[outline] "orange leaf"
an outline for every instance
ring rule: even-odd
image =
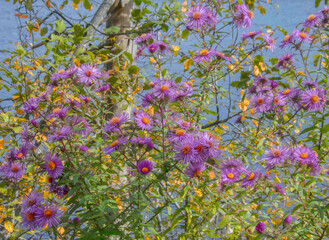
[[[0,139],[0,149],[3,149],[4,147],[4,139]]]
[[[15,16],[21,18],[27,18],[29,17],[25,14],[15,13]]]
[[[14,227],[12,223],[10,221],[6,221],[4,224],[5,229],[10,233],[12,233],[14,231]]]

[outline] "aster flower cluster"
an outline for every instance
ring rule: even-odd
[[[219,52],[213,49],[210,50],[206,49],[201,49],[193,59],[193,61],[197,63],[204,62],[208,62],[212,60],[212,57],[214,57],[219,60],[223,60],[228,61],[230,60],[230,57],[225,56],[223,53],[219,53]]]
[[[44,199],[42,197],[38,192],[32,191],[30,194],[24,197],[21,204],[22,210],[21,214],[22,220],[22,226],[30,230],[34,230],[42,228],[49,228],[57,226],[60,222],[60,218],[63,213],[55,203],[49,203]]]
[[[286,109],[288,105],[289,105],[295,109],[304,109],[308,111],[322,111],[326,104],[327,98],[327,94],[325,90],[318,88],[316,83],[310,82],[305,82],[306,90],[302,90],[297,88],[287,88],[280,91],[278,83],[265,77],[260,76],[255,79],[251,88],[248,90],[251,95],[251,100],[250,100],[252,108],[254,108],[255,112],[265,113],[270,111],[274,112],[279,113]]]
[[[306,166],[310,171],[311,175],[316,175],[320,170],[319,160],[315,152],[309,148],[304,146],[296,146],[291,148],[283,146],[274,147],[266,151],[264,159],[266,160],[267,169],[271,169],[278,166],[278,165],[283,166],[285,163],[290,164],[297,164],[297,167],[302,166]]]
[[[244,4],[238,4],[240,5],[235,5],[234,10],[235,11],[234,16],[234,21],[237,27],[247,28],[251,27],[251,19],[254,18],[254,13]]]
[[[310,43],[312,42],[312,38],[306,32],[302,31],[296,29],[296,30],[293,31],[292,34],[288,35],[286,35],[282,41],[280,43],[279,47],[283,49],[287,47],[290,44],[296,44],[296,42],[293,40],[297,39],[299,41],[298,43]]]

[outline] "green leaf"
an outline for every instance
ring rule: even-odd
[[[133,65],[129,67],[128,70],[129,74],[133,75],[138,73],[139,69],[137,66]]]
[[[56,26],[56,30],[58,33],[62,33],[65,29],[65,24],[63,20],[62,19],[60,20],[55,21]]]
[[[315,7],[318,7],[321,1],[322,0],[315,0]]]
[[[119,33],[120,32],[120,28],[116,26],[113,26],[109,28],[105,28],[104,31],[104,32],[108,34],[115,33]]]
[[[218,225],[218,228],[221,228],[229,224],[231,220],[231,216],[225,216],[220,222]]]
[[[324,125],[321,129],[320,128],[321,133],[325,134],[326,133],[329,131],[329,124]]]

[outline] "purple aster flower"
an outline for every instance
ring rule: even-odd
[[[285,68],[288,69],[292,67],[293,65],[294,60],[293,55],[294,54],[290,54],[288,53],[284,55],[285,56],[280,57],[278,62],[276,66],[277,69]]]
[[[8,162],[4,164],[1,169],[3,173],[2,174],[6,177],[10,179],[10,180],[17,181],[25,174],[25,169],[23,165],[19,162]]]
[[[144,54],[143,51],[146,47],[144,44],[141,48],[138,48],[135,56],[133,60],[134,60],[135,63],[139,58],[141,56]]]
[[[222,169],[221,172],[222,182],[225,183],[232,183],[230,184],[234,183],[239,180],[240,176],[240,172],[236,171],[238,170],[234,168],[224,168],[226,169]]]
[[[257,232],[261,234],[264,233],[265,229],[265,224],[262,222],[258,222],[258,223],[255,228]]]
[[[221,152],[218,149],[217,151],[218,146],[217,142],[214,137],[213,135],[212,135],[208,132],[202,132],[197,135],[197,141],[195,141],[199,144],[196,146],[197,154],[198,156],[202,158],[206,157],[207,158],[209,157],[216,158],[220,157]]]
[[[142,136],[144,137],[135,137],[131,140],[132,142],[137,144],[140,147],[146,146],[148,150],[149,149],[150,150],[154,148],[154,145],[151,138],[149,138]]]
[[[84,137],[86,137],[92,130],[92,129],[89,124],[85,119],[78,117],[71,119],[72,126],[77,129],[73,131],[75,132],[74,133],[78,134]]]
[[[255,108],[255,112],[265,113],[266,112],[271,109],[270,98],[266,96],[261,93],[260,93],[257,95],[252,97],[250,102],[252,107]]]
[[[241,184],[242,187],[252,187],[259,177],[260,174],[259,169],[257,169],[254,171],[246,172],[246,176],[243,180]]]
[[[147,175],[153,168],[155,164],[156,163],[146,160],[142,160],[137,163],[137,171],[145,175]]]
[[[88,151],[88,147],[83,145],[80,145],[79,148],[81,151],[86,152]]]
[[[165,43],[161,41],[157,41],[156,43],[156,45],[157,43],[159,48],[160,54],[165,54],[170,53],[170,50],[166,43]]]
[[[188,168],[183,172],[191,178],[196,178],[201,176],[202,175],[202,171],[206,169],[206,167],[204,163],[202,162],[198,163],[190,163]]]
[[[54,109],[52,114],[49,114],[47,117],[47,119],[51,119],[55,117],[60,117],[58,118],[64,119],[66,115],[66,113],[71,109],[68,107],[60,108],[58,107]]]
[[[271,109],[278,113],[282,111],[284,108],[286,104],[286,99],[285,97],[281,95],[276,95],[278,96],[273,96],[273,109]]]
[[[152,104],[153,104],[154,98],[153,94],[148,93],[146,94],[142,97],[142,107],[146,107]]]
[[[23,145],[25,146],[22,146],[19,150],[15,152],[15,159],[23,159],[27,154],[29,149],[28,145]]]
[[[234,169],[238,172],[240,173],[244,173],[247,172],[243,164],[239,159],[234,158],[230,157],[232,158],[229,158],[223,162],[221,164],[220,168],[224,170],[227,169]]]
[[[174,90],[175,84],[170,80],[159,80],[155,85],[153,89],[154,93],[154,96],[162,100],[169,100],[172,96],[173,92],[174,94]]]
[[[193,89],[189,84],[184,82],[180,86],[180,88],[177,88],[176,91],[174,90],[171,97],[171,102],[175,102],[183,99],[192,95],[193,91]]]
[[[320,15],[317,15],[311,14],[305,21],[303,24],[303,27],[306,28],[310,28],[314,26],[315,25],[319,24],[320,20]]]
[[[53,135],[48,135],[48,139],[55,141],[58,141],[62,139],[67,139],[69,134],[73,133],[72,132],[72,131],[70,126],[64,126],[60,129],[57,129],[54,133],[52,126],[51,129],[52,133],[53,131]]]
[[[171,129],[171,130],[168,135],[168,140],[172,142],[177,142],[181,141],[187,137],[191,135],[192,134],[187,133],[184,129],[179,129],[180,128],[176,129]]]
[[[154,43],[153,43],[148,46],[147,45],[148,50],[152,53],[156,52],[159,48],[159,44],[156,42]]]
[[[286,215],[288,216],[284,219],[284,223],[288,225],[290,225],[292,223],[292,219],[291,215]]]
[[[247,6],[244,4],[240,4],[235,6],[234,20],[237,27],[247,28],[251,27],[251,19],[255,17],[254,16],[253,12],[249,10]]]
[[[299,39],[301,43],[311,43],[312,41],[312,39],[306,32],[302,32],[298,30],[294,30],[297,32],[295,33],[298,38]]]
[[[271,88],[273,89],[278,87],[280,85],[278,83],[272,80],[271,79],[270,84]]]
[[[53,156],[50,151],[45,156],[45,163],[44,167],[47,171],[49,176],[54,179],[58,178],[62,173],[64,168],[63,164],[62,163],[58,158],[55,153]]]
[[[24,209],[21,214],[22,218],[22,226],[27,229],[32,230],[34,230],[38,228],[36,214],[36,209]]]
[[[279,46],[282,50],[283,49],[286,48],[288,44],[292,43],[294,39],[296,36],[294,33],[291,35],[286,35],[281,42]]]
[[[59,223],[60,222],[59,217],[63,216],[62,215],[62,211],[61,211],[58,206],[53,203],[50,204],[50,206],[47,202],[45,205],[40,208],[37,209],[35,217],[36,217],[37,221],[37,225],[42,228],[46,227],[50,228],[51,227],[56,227]]]
[[[181,120],[177,121],[177,123],[181,129],[187,130],[191,128],[192,125],[191,122],[189,122],[184,120]]]
[[[220,53],[216,51],[215,53],[215,57],[216,55],[217,59],[222,60],[228,61],[232,58],[226,56],[222,53]]]
[[[78,70],[78,67],[76,66],[72,66],[74,67],[69,67],[71,68],[67,69],[66,73],[68,77],[72,77]]]
[[[326,102],[326,98],[323,90],[321,89],[311,89],[304,91],[301,96],[301,103],[305,105],[303,106],[306,107],[308,111],[322,111],[324,107]]]
[[[50,78],[52,81],[51,85],[52,84],[53,84],[59,80],[57,79],[65,79],[69,77],[67,76],[69,76],[65,70],[62,69],[52,74]]]
[[[143,112],[140,112],[135,115],[135,122],[138,127],[139,127],[143,130],[150,130],[152,126],[153,122],[153,120],[147,113]]]
[[[30,121],[33,126],[37,126],[38,124],[37,120],[35,119],[33,119]]]
[[[36,111],[38,107],[39,101],[38,102],[37,98],[29,98],[25,103],[24,101],[23,111],[25,111],[27,113],[32,113],[36,112]]]
[[[21,206],[25,210],[34,210],[41,204],[43,199],[41,195],[37,192],[35,191],[31,191],[29,195],[25,196],[22,201]]]
[[[253,85],[258,86],[269,86],[270,82],[270,80],[265,77],[261,76],[258,76],[253,83]]]
[[[241,124],[243,121],[243,115],[241,115],[235,120],[235,124]]]
[[[145,44],[149,41],[148,40],[153,38],[155,34],[155,32],[153,31],[148,32],[150,33],[144,33],[140,36],[134,39],[134,41],[136,44],[140,43]]]
[[[127,113],[121,113],[123,114],[118,114],[107,121],[103,129],[106,132],[119,132],[121,127],[122,123],[128,121],[129,117]]]
[[[300,146],[296,147],[295,147],[292,152],[292,159],[298,162],[302,165],[307,164],[312,164],[313,162],[317,162],[319,161],[314,151],[307,147],[303,147]]]
[[[80,220],[79,217],[75,217],[73,220],[73,222],[74,224],[78,224]]]
[[[318,83],[313,81],[305,81],[303,84],[305,87],[306,88],[310,89],[315,88],[316,88],[318,87]]]
[[[280,185],[276,183],[275,182],[274,186],[277,192],[278,192],[282,195],[285,195],[286,193],[283,187]]]
[[[186,17],[188,18],[184,18],[184,21],[186,21],[185,26],[186,24],[187,29],[191,29],[195,28],[199,29],[209,24],[212,25],[211,20],[209,17],[210,12],[207,8],[200,5],[196,5],[190,9],[186,14]]]
[[[78,77],[80,82],[85,83],[88,85],[91,85],[92,83],[96,83],[96,82],[102,75],[98,68],[94,66],[90,65],[83,65],[78,69],[77,74]]]
[[[85,102],[86,103],[90,102],[92,100],[90,98],[82,95],[81,96],[80,94],[79,99]]]
[[[198,52],[200,53],[194,58],[193,59],[194,62],[198,63],[203,62],[207,62],[211,60],[211,57],[216,56],[217,51],[213,50],[204,49]]]
[[[266,49],[269,49],[273,52],[275,48],[275,40],[273,38],[272,39],[270,35],[266,33],[265,35],[264,33],[264,39],[267,45],[266,44]]]
[[[180,141],[175,143],[174,147],[174,151],[178,153],[175,154],[176,159],[183,162],[183,164],[194,162],[195,162],[196,158],[195,142],[194,141],[193,136],[189,136]]]
[[[242,39],[244,40],[248,38],[252,38],[252,39],[261,34],[263,32],[261,31],[252,31],[254,32],[246,33],[242,34]]]
[[[127,139],[123,137],[120,138],[114,141],[109,145],[105,148],[103,150],[105,154],[109,154],[115,151],[117,151],[121,148],[123,144],[127,142]]]
[[[80,108],[82,105],[82,103],[78,101],[74,100],[76,99],[70,98],[68,99],[66,99],[65,102],[70,104],[71,108],[72,107]]]
[[[269,150],[265,151],[265,155],[264,159],[266,160],[266,164],[268,169],[272,168],[277,165],[279,164],[283,164],[286,160],[286,159],[290,157],[290,150],[287,148],[283,146],[277,146],[279,147],[274,147]]]
[[[110,87],[110,85],[108,84],[104,85],[103,85],[96,89],[93,90],[96,92],[102,92],[107,91]]]

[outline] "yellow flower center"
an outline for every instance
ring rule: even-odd
[[[206,49],[204,49],[199,52],[201,56],[206,56],[208,54],[208,50]]]
[[[113,125],[118,124],[120,120],[118,117],[114,117],[110,120],[110,124]]]
[[[200,19],[200,13],[198,12],[194,12],[193,15],[193,19],[197,20]]]
[[[20,158],[24,155],[22,153],[18,153],[17,156],[19,158]]]
[[[317,96],[313,95],[311,98],[311,100],[313,103],[317,103],[318,101],[319,100]]]
[[[163,92],[169,89],[168,88],[168,87],[164,85],[162,86],[161,87],[161,92]]]
[[[179,136],[184,136],[185,135],[185,131],[181,129],[177,129],[175,132],[176,135]]]
[[[234,178],[234,174],[233,173],[229,173],[228,175],[227,173],[227,177],[230,179],[233,179]]]
[[[194,177],[198,177],[202,175],[202,172],[200,170],[196,170],[194,173]]]
[[[248,178],[248,180],[253,180],[255,178],[255,174],[253,173],[251,173]]]
[[[32,206],[35,202],[35,200],[33,199],[29,199],[27,202],[29,206]]]
[[[54,113],[56,114],[60,112],[60,108],[56,108],[53,110],[53,114]]]
[[[182,150],[183,153],[186,154],[190,152],[190,147],[187,145],[185,145]]]
[[[283,91],[283,94],[286,95],[290,93],[290,89],[287,89]]]
[[[11,171],[12,169],[12,172],[16,173],[17,171],[18,173],[19,167],[15,165],[14,166],[13,164]]]
[[[311,21],[315,19],[315,17],[312,13],[307,19],[309,21]]]
[[[141,171],[144,173],[146,173],[150,170],[146,167],[143,167]]]
[[[250,19],[254,18],[254,13],[251,11],[249,11],[248,14],[249,18],[252,18]]]
[[[56,167],[56,163],[54,161],[50,161],[48,164],[48,166],[50,170],[54,170]]]
[[[194,148],[196,149],[198,153],[201,153],[203,150],[203,146],[201,145],[198,146]]]
[[[35,214],[31,212],[30,212],[26,215],[26,219],[29,221],[35,220],[34,219]]]
[[[281,151],[277,149],[271,149],[272,155],[275,157],[279,157],[281,155]]]
[[[110,147],[112,147],[112,148],[118,145],[119,144],[118,140],[115,140],[111,145],[110,143]]]
[[[303,32],[302,32],[298,35],[302,38],[306,38],[307,35]]]
[[[182,125],[185,127],[189,126],[188,125],[188,122],[184,121],[183,123],[182,121]]]
[[[143,33],[141,36],[141,38],[143,38],[147,36],[147,34]]]
[[[291,35],[286,35],[283,40],[286,42],[289,40],[290,36]]]
[[[307,153],[304,153],[300,154],[300,156],[302,159],[306,159],[308,156],[308,154]]]
[[[89,77],[92,75],[92,71],[90,70],[86,70],[85,73],[86,76]]]
[[[65,71],[62,69],[57,72],[60,74],[64,72]]]
[[[144,124],[149,124],[150,120],[146,117],[144,117],[143,116],[142,121]]]
[[[48,209],[44,210],[44,215],[46,218],[50,218],[53,214],[53,211],[51,209]]]
[[[279,103],[279,100],[278,99],[274,99],[274,103],[277,104]]]
[[[260,99],[257,99],[257,103],[260,105],[261,105],[265,102],[264,101],[262,98],[258,98]]]

